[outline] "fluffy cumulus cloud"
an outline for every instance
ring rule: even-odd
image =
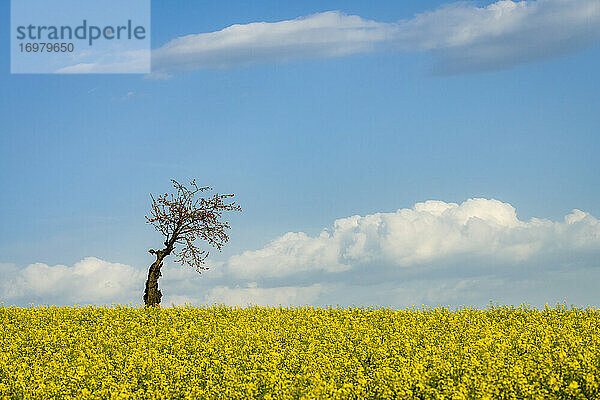
[[[312,285],[303,287],[293,286],[288,286],[268,288],[258,288],[256,282],[249,282],[246,287],[236,287],[232,288],[225,286],[219,286],[211,289],[207,297],[208,303],[222,303],[230,305],[242,305],[249,304],[265,306],[273,305],[290,306],[316,302],[323,289],[322,285],[317,283]]]
[[[416,204],[412,209],[401,209],[393,213],[380,213],[363,216],[354,216],[336,220],[331,231],[325,230],[315,237],[300,233],[288,233],[270,243],[263,249],[247,252],[231,258],[226,265],[227,270],[234,276],[251,279],[259,277],[276,278],[308,272],[338,274],[373,267],[412,272],[451,262],[471,264],[476,261],[481,263],[480,269],[505,265],[516,266],[541,258],[551,258],[565,254],[600,250],[600,226],[597,219],[577,209],[558,222],[534,218],[529,221],[518,220],[514,206],[497,200],[479,199],[470,199],[460,204],[431,201]]]
[[[415,304],[471,305],[482,306],[492,300],[507,304],[526,302],[535,305],[564,300],[579,305],[600,305],[597,284],[600,279],[600,220],[585,212],[576,209],[558,221],[535,218],[526,221],[519,219],[514,206],[494,199],[469,199],[460,204],[429,200],[394,212],[349,217],[336,220],[331,227],[314,236],[303,233],[287,233],[269,243],[263,248],[230,257],[227,261],[209,264],[211,268],[200,276],[190,268],[167,264],[160,282],[164,305],[176,304],[281,305],[382,305],[403,307]],[[71,267],[33,264],[23,269],[0,264],[4,279],[0,287],[1,298],[7,303],[46,302],[61,304],[77,302],[81,303],[141,302],[145,271],[120,264],[110,263],[94,258],[87,258]]]
[[[291,283],[304,291],[294,303],[389,305],[405,306],[412,304],[484,305],[490,300],[512,303],[529,302],[540,304],[562,300],[567,300],[580,304],[600,304],[600,299],[593,284],[600,276],[600,221],[589,214],[576,209],[559,221],[535,218],[525,221],[519,219],[513,206],[494,199],[470,199],[460,204],[437,201],[428,201],[394,212],[344,218],[335,221],[332,228],[323,230],[319,235],[311,236],[301,233],[288,233],[270,242],[263,248],[233,256],[219,267],[225,277],[239,285],[229,291],[221,289],[221,298],[233,303],[246,299],[269,299],[268,292],[289,287]],[[245,282],[258,282],[251,290],[242,286]]]
[[[347,15],[337,11],[324,12],[291,20],[275,22],[258,22],[242,25],[233,25],[219,31],[189,35],[174,39],[154,51],[152,55],[153,71],[159,78],[171,71],[228,67],[267,62],[281,62],[295,59],[336,57],[382,49],[387,49],[407,52],[420,51],[431,52],[436,59],[436,70],[441,73],[455,73],[495,69],[515,64],[547,58],[573,51],[597,42],[600,38],[600,3],[596,0],[535,0],[521,1],[501,0],[481,8],[469,2],[450,3],[435,10],[418,14],[411,19],[390,23],[368,20],[356,15]]]
[[[109,262],[93,257],[88,257],[70,266],[61,265],[51,266],[41,263],[32,264],[22,269],[6,264],[0,264],[0,269],[3,277],[0,283],[0,299],[6,303],[23,305],[28,303],[41,304],[102,304],[138,302],[143,291],[144,273],[127,265]]]

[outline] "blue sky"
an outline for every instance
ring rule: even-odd
[[[181,71],[173,67],[166,79],[149,79],[140,75],[11,75],[9,57],[0,59],[1,116],[0,180],[3,188],[0,203],[0,261],[17,277],[24,268],[36,263],[70,266],[89,258],[142,271],[153,261],[147,252],[162,240],[143,220],[149,209],[149,194],[169,190],[169,179],[195,179],[222,192],[234,193],[244,212],[231,217],[231,240],[224,252],[210,257],[214,268],[194,283],[209,291],[212,270],[228,271],[243,252],[258,251],[288,232],[303,232],[314,239],[325,228],[334,229],[334,220],[414,208],[415,203],[433,200],[460,204],[471,198],[496,199],[515,208],[520,222],[535,217],[559,222],[575,208],[590,214],[590,228],[583,235],[589,246],[580,251],[566,246],[564,263],[554,269],[574,275],[572,292],[547,292],[548,300],[567,298],[581,303],[600,304],[600,297],[591,290],[583,296],[577,283],[597,273],[599,244],[596,217],[600,215],[598,171],[600,111],[600,54],[597,11],[589,2],[575,1],[573,7],[590,7],[589,30],[579,34],[581,40],[548,49],[536,57],[495,55],[483,68],[444,68],[444,61],[461,54],[471,57],[469,44],[441,49],[400,45],[357,51],[336,57],[303,49],[287,61],[278,61],[280,47],[260,60],[217,68],[199,64]],[[286,21],[330,11],[395,28],[397,21],[413,21],[416,14],[453,6],[440,1],[213,2],[209,5],[187,2],[152,1],[152,49],[158,49],[181,36],[219,31],[234,24]],[[247,288],[230,302],[250,300],[294,302],[347,302],[348,288],[304,298],[300,288],[321,288],[336,277],[318,278],[320,271],[311,276],[290,276],[274,283],[261,276],[218,278],[218,288]],[[359,297],[355,301],[409,304],[417,283],[399,299]],[[59,294],[27,292],[38,301],[66,302],[79,300]],[[177,298],[200,302],[217,298],[187,294],[189,282],[171,286],[165,286],[186,293]],[[445,271],[465,258],[449,260],[438,259],[427,266]],[[463,305],[481,300],[448,296],[429,300]],[[9,24],[2,24],[0,51],[9,54]],[[519,40],[502,39],[513,46],[527,46],[527,31],[517,31]],[[526,287],[505,301],[530,300]],[[563,269],[584,259],[585,274]],[[488,7],[494,2],[466,2],[469,10]],[[553,7],[561,0],[538,0],[538,6]],[[26,302],[27,298],[4,294],[7,302]],[[269,289],[297,290],[291,298]],[[9,4],[0,7],[3,20],[9,21]],[[570,30],[566,22],[551,31]],[[505,285],[516,275],[501,275]],[[488,45],[483,41],[471,46],[475,49]],[[227,48],[214,57],[232,54]],[[494,252],[492,265],[501,257]]]

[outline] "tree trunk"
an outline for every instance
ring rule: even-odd
[[[146,307],[155,305],[159,305],[161,300],[162,294],[158,288],[158,280],[161,275],[160,270],[162,266],[162,259],[164,258],[157,255],[157,259],[150,267],[146,283],[144,297],[143,297]]]
[[[160,271],[163,264],[163,259],[169,255],[173,251],[175,242],[178,236],[179,226],[170,238],[164,242],[166,249],[156,251],[152,249],[149,250],[150,253],[156,255],[156,261],[150,266],[148,276],[146,283],[144,297],[143,297],[146,307],[153,306],[159,306],[161,300],[162,294],[158,288],[158,280],[161,275]]]

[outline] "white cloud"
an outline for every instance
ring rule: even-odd
[[[216,32],[194,34],[174,39],[152,53],[152,71],[195,69],[200,68],[217,68],[251,64],[258,62],[278,62],[301,58],[326,57],[334,57],[372,50],[377,43],[389,40],[396,27],[394,25],[365,20],[358,16],[350,16],[335,12],[325,12],[291,20],[272,23],[259,22],[242,25],[233,25]]]
[[[412,209],[401,209],[393,213],[380,213],[363,216],[354,216],[336,220],[332,231],[323,230],[319,236],[311,237],[303,233],[288,233],[270,243],[262,249],[248,252],[230,258],[225,267],[231,275],[245,279],[268,278],[278,278],[308,272],[314,273],[325,272],[346,275],[365,267],[382,269],[409,270],[429,269],[433,264],[463,262],[466,258],[471,263],[480,261],[482,270],[502,265],[519,266],[539,257],[548,258],[588,251],[600,252],[600,225],[597,219],[586,213],[576,210],[566,216],[563,223],[534,218],[529,221],[520,221],[513,206],[496,200],[470,199],[460,204],[431,201],[416,204]]]
[[[205,290],[194,295],[191,287],[187,289],[187,301],[196,304],[218,302],[241,305],[252,303],[263,305],[302,305],[308,302],[317,305],[387,305],[404,307],[416,304],[461,306],[466,305],[485,306],[491,300],[507,304],[529,303],[535,305],[566,300],[574,304],[599,305],[600,299],[594,283],[600,279],[600,221],[589,214],[576,209],[558,221],[535,218],[526,221],[518,219],[514,206],[494,199],[470,199],[460,204],[431,200],[394,212],[344,218],[335,221],[332,229],[324,229],[319,235],[311,236],[304,233],[287,233],[258,250],[245,252],[212,267],[219,272],[217,276],[206,275]]]
[[[467,305],[485,306],[491,299],[508,305],[527,302],[536,306],[563,300],[576,304],[600,306],[600,294],[596,287],[600,277],[600,220],[589,214],[576,209],[558,221],[536,218],[520,220],[513,205],[492,199],[469,199],[460,204],[431,200],[392,212],[342,218],[316,236],[299,233],[287,233],[267,244],[264,248],[231,257],[225,262],[209,262],[210,269],[199,275],[193,269],[166,263],[160,283],[164,306],[188,303],[195,305],[219,303],[244,306],[248,304],[296,306],[308,303],[315,305],[385,305],[401,307],[424,304]],[[7,304],[80,304],[141,303],[147,270],[87,257],[73,266],[32,264],[22,269],[10,264],[0,264],[0,300]]]
[[[322,285],[317,283],[309,286],[287,286],[267,288],[261,288],[257,287],[256,283],[252,282],[245,287],[237,287],[219,286],[211,289],[207,297],[208,303],[222,303],[228,305],[238,305],[242,306],[251,304],[262,306],[290,306],[307,304],[316,301],[323,289]]]
[[[280,62],[298,59],[336,57],[382,49],[393,49],[406,52],[419,51],[431,51],[436,59],[436,71],[446,73],[496,69],[515,64],[556,56],[597,42],[600,38],[600,3],[596,0],[541,0],[518,1],[501,0],[482,8],[468,2],[451,3],[435,10],[418,14],[412,19],[390,23],[373,21],[335,11],[331,11],[274,23],[259,22],[242,25],[233,25],[219,31],[189,35],[172,40],[152,53],[153,72],[161,76],[168,71],[229,67],[258,63]]]
[[[149,72],[151,61],[150,63],[151,53],[147,50],[129,50],[117,52],[89,52],[77,55],[77,63],[61,67],[54,72],[58,74],[79,74],[102,73],[141,73],[145,74]]]
[[[142,295],[145,275],[143,271],[139,271],[127,265],[107,262],[93,257],[88,257],[70,267],[62,265],[51,266],[41,263],[32,264],[22,269],[6,265],[0,265],[3,277],[0,289],[1,298],[5,301],[17,304],[26,304],[30,302],[37,304],[102,304],[119,303],[126,304],[130,302],[139,303]]]
[[[405,50],[431,50],[437,59],[436,69],[440,72],[451,73],[469,71],[497,69],[511,65],[543,59],[567,53],[598,42],[600,38],[600,3],[596,0],[553,0],[519,1],[502,0],[485,7],[477,7],[465,2],[451,4],[430,12],[419,14],[414,19],[399,23],[398,45]]]

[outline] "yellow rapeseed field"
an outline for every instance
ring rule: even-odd
[[[527,306],[513,307],[491,306],[483,310],[468,308],[453,310],[434,308],[395,310],[388,308],[235,308],[220,306],[149,309],[121,306],[103,307],[0,307],[0,397],[4,399],[75,399],[86,398],[109,399],[468,399],[600,399],[600,309],[567,308],[564,304],[539,310]]]

